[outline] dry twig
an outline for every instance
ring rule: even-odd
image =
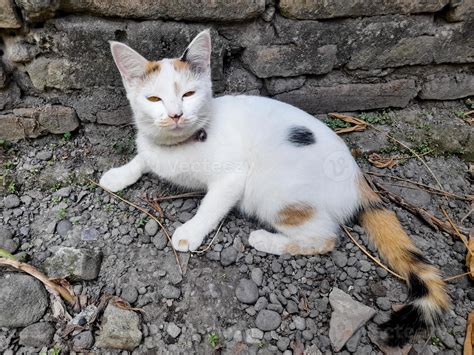
[[[375,176],[380,177],[387,177],[396,180],[405,182],[421,187],[421,189],[425,191],[455,199],[466,201],[470,201],[474,200],[474,196],[463,196],[448,192],[428,185],[403,178],[394,175],[372,172],[366,172],[366,174]]]
[[[430,213],[424,209],[413,205],[409,203],[400,196],[391,192],[384,188],[381,184],[377,182],[373,182],[376,187],[383,192],[385,197],[400,206],[423,219],[427,224],[437,231],[440,229],[454,236],[458,236],[457,232],[450,223],[441,220]]]
[[[205,248],[201,250],[197,250],[191,253],[201,254],[205,253],[208,249],[209,250],[215,239],[220,231],[220,230],[223,225],[225,221],[225,217],[220,224],[213,237],[209,243]]]
[[[458,228],[454,223],[446,211],[443,207],[440,207],[443,213],[447,219],[451,227],[454,231],[456,236],[458,236],[462,241],[466,247],[468,251],[468,253],[472,255],[472,251],[469,246],[467,237],[460,233],[459,229]]]
[[[200,197],[204,195],[203,193],[197,192],[187,192],[189,193],[185,193],[174,195],[166,196],[162,196],[154,198],[153,200],[156,201],[160,202],[170,200],[185,198],[194,197]]]
[[[352,124],[354,125],[349,127],[343,128],[339,128],[335,129],[336,134],[341,134],[353,132],[358,132],[366,130],[367,126],[368,126],[367,122],[364,121],[358,118],[336,113],[329,113],[328,116],[342,120],[348,123]]]

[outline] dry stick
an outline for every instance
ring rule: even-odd
[[[161,202],[162,201],[178,199],[182,198],[193,197],[198,197],[203,196],[203,193],[195,192],[188,192],[190,193],[186,193],[168,196],[163,196],[154,198],[153,200]]]
[[[7,265],[15,268],[25,272],[42,282],[55,296],[60,296],[64,299],[70,304],[73,305],[76,303],[76,299],[75,295],[71,294],[67,289],[57,284],[52,281],[44,274],[32,266],[28,264],[20,262],[16,260],[4,258],[0,258],[0,265]]]
[[[348,230],[346,226],[341,226],[344,231],[354,243],[358,246],[360,250],[366,254],[369,258],[388,272],[397,277],[403,280],[407,280],[405,278],[393,271],[376,258],[369,253],[360,243],[358,243]]]
[[[454,280],[462,277],[465,276],[472,274],[472,272],[466,272],[464,273],[463,273],[449,277],[445,278],[444,281],[446,282]]]
[[[225,221],[225,218],[224,218],[217,229],[215,234],[208,245],[202,250],[198,250],[192,253],[198,254],[202,254],[206,252],[211,246],[218,234]]]
[[[183,272],[179,258],[179,257],[171,242],[171,238],[168,232],[164,226],[159,219],[143,208],[123,198],[111,191],[105,188],[96,182],[90,179],[88,179],[89,181],[97,186],[101,187],[102,189],[116,198],[129,205],[144,213],[157,222],[158,224],[162,229],[168,240],[169,241],[175,256],[180,273],[183,274]]]
[[[417,182],[407,179],[399,177],[394,175],[378,173],[374,172],[366,172],[366,175],[367,174],[379,177],[386,177],[400,181],[406,182],[415,185],[425,188],[427,190],[450,197],[457,199],[466,201],[470,201],[474,199],[474,197],[471,198],[466,196],[463,196],[452,193],[421,183]]]
[[[460,232],[456,225],[455,225],[450,217],[446,211],[443,207],[440,207],[443,213],[447,219],[449,223],[454,230],[456,235],[460,238],[466,247],[468,251],[469,254],[473,255],[473,251],[470,250],[467,237],[466,237],[462,234]]]
[[[385,197],[412,213],[420,217],[429,225],[434,229],[437,230],[441,229],[450,234],[454,236],[458,236],[455,228],[454,228],[448,223],[439,219],[425,210],[421,208],[415,206],[405,201],[402,197],[387,190],[378,182],[373,182],[376,187],[383,192]]]

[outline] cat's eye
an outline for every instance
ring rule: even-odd
[[[161,101],[161,98],[160,98],[156,96],[148,96],[147,99],[148,100],[152,102],[157,102]]]
[[[183,96],[184,97],[188,97],[194,95],[195,91],[190,91],[186,92]]]

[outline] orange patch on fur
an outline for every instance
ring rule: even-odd
[[[153,72],[159,72],[161,68],[160,65],[161,64],[157,61],[148,61],[146,65],[146,74],[149,74]]]
[[[178,244],[179,244],[180,247],[184,247],[188,245],[188,241],[186,240],[180,240]]]
[[[304,203],[295,203],[287,206],[278,212],[278,219],[276,223],[280,225],[289,226],[297,226],[303,224],[314,216],[315,212],[314,208]]]
[[[189,64],[185,61],[178,59],[174,59],[172,63],[175,70],[177,71],[181,71],[188,70],[189,68]]]

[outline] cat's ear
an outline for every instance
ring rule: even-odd
[[[122,76],[125,80],[129,81],[135,78],[141,77],[146,71],[146,64],[148,63],[147,59],[146,59],[137,52],[126,45],[120,42],[110,41],[110,45],[112,54],[115,62]]]
[[[190,64],[192,68],[196,69],[199,71],[208,71],[210,67],[211,47],[211,43],[210,30],[206,29],[198,34],[192,41],[184,52],[180,59]]]

